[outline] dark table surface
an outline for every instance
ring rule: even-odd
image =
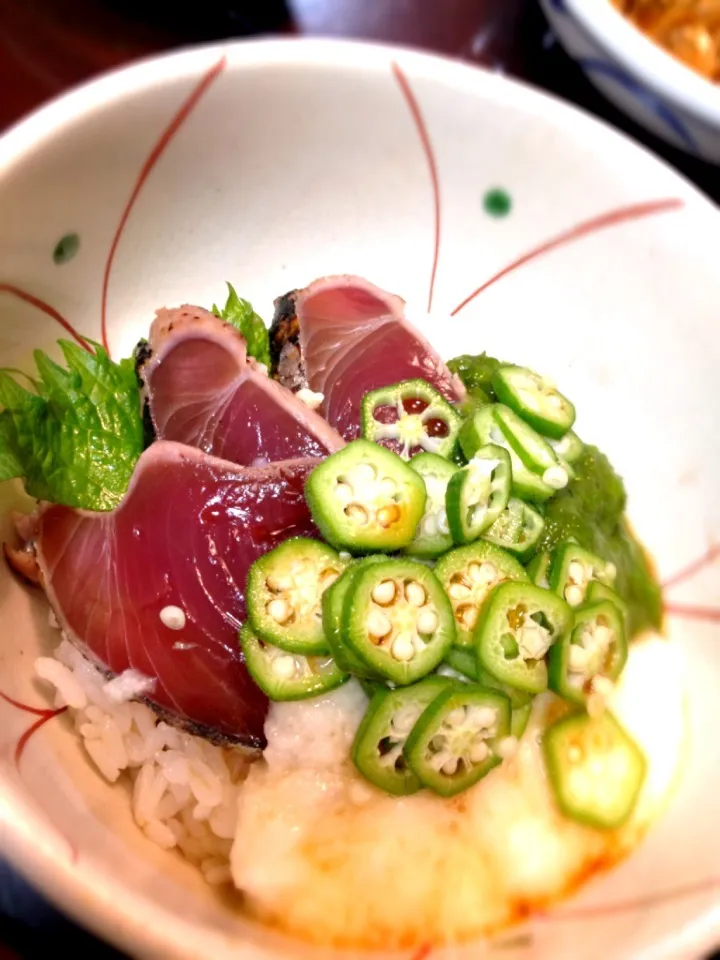
[[[267,32],[339,36],[392,41],[449,54],[517,76],[575,103],[628,133],[672,164],[716,201],[720,201],[720,168],[687,157],[643,130],[605,101],[554,41],[535,0],[286,0],[204,0],[184,5],[169,0],[0,0],[0,131],[52,96],[109,68],[124,64],[135,58],[188,43]],[[0,960],[40,958],[49,952],[83,950],[98,960],[120,960],[121,955],[89,937],[59,915],[0,860]]]

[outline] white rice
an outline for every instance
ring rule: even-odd
[[[231,883],[230,853],[236,830],[239,789],[247,775],[250,759],[244,750],[216,746],[158,720],[150,707],[130,700],[151,690],[154,680],[130,669],[109,682],[68,640],[63,640],[52,657],[39,658],[35,665],[37,676],[54,687],[55,707],[67,707],[89,757],[102,776],[113,784],[123,776],[132,782],[132,814],[147,838],[164,849],[177,849],[199,868],[207,882],[214,885]]]

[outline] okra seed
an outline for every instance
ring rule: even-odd
[[[562,401],[559,395],[555,393],[551,393],[548,398],[549,403],[556,408],[562,407]]]
[[[567,486],[568,480],[568,476],[567,471],[561,466],[558,465],[547,468],[543,474],[543,481],[553,489],[558,490],[562,489]]]
[[[459,606],[456,611],[456,618],[465,630],[472,630],[476,624],[478,617],[478,609],[475,604],[467,603]]]
[[[401,736],[407,735],[415,724],[419,716],[418,708],[414,705],[409,705],[402,709],[393,717],[392,724],[393,728]]]
[[[368,522],[368,515],[366,510],[360,504],[352,503],[345,507],[344,513],[349,519],[358,524],[363,525]]]
[[[497,754],[504,760],[509,760],[516,754],[519,747],[519,742],[517,738],[513,736],[509,736],[502,739],[496,749]]]
[[[615,564],[611,562],[608,562],[605,567],[605,574],[610,580],[614,581],[617,575],[617,568]]]
[[[339,572],[331,568],[325,568],[321,573],[319,579],[320,587],[323,592],[327,589],[339,578]]]
[[[473,763],[478,764],[486,760],[490,752],[488,747],[482,740],[473,744],[470,750],[470,759]]]
[[[427,599],[425,591],[421,584],[420,584],[415,581],[410,581],[405,586],[405,596],[409,604],[416,607],[420,607],[424,605]]]
[[[383,507],[377,512],[377,518],[378,522],[382,527],[387,528],[400,519],[400,510],[398,506],[394,504]]]
[[[159,615],[161,622],[167,627],[172,630],[181,630],[185,627],[187,618],[183,609],[174,605],[169,605],[162,608]]]
[[[597,675],[592,680],[592,688],[593,692],[606,699],[610,697],[614,691],[614,685],[610,679],[601,675]]]
[[[449,533],[449,525],[447,517],[447,514],[445,510],[441,510],[438,515],[437,523],[439,532],[446,535]]]
[[[353,491],[350,485],[339,480],[335,488],[335,493],[337,497],[341,502],[346,504],[349,503],[353,495]]]
[[[457,600],[463,599],[468,597],[471,591],[467,586],[460,582],[455,582],[450,585],[448,592],[450,597]]]
[[[425,635],[429,635],[434,633],[438,626],[438,617],[434,610],[426,609],[419,612],[416,622],[416,627],[419,633]]]
[[[583,759],[583,752],[581,748],[577,746],[571,746],[568,751],[568,759],[571,763],[575,764],[580,763]]]
[[[374,466],[369,463],[360,463],[355,468],[353,472],[353,477],[358,483],[363,484],[372,483],[376,478],[376,471]]]
[[[292,612],[290,606],[286,600],[282,599],[272,599],[267,605],[266,610],[268,615],[279,624],[285,624],[290,618]]]
[[[466,717],[466,709],[463,707],[458,707],[447,714],[446,718],[446,722],[449,726],[456,727],[460,726],[465,723]]]
[[[567,586],[564,592],[566,601],[572,606],[576,606],[582,603],[584,596],[582,588],[576,584],[572,584]]]
[[[382,638],[388,635],[392,628],[392,624],[386,615],[379,610],[373,609],[368,613],[367,624],[368,633],[371,637]]]
[[[587,666],[588,654],[584,646],[574,643],[570,645],[569,656],[569,668],[571,672],[578,673],[584,672]]]
[[[273,661],[272,668],[274,674],[278,679],[285,680],[290,680],[296,675],[296,664],[293,656],[279,656]]]
[[[517,640],[521,653],[525,659],[529,659],[538,660],[544,657],[550,645],[550,632],[530,619],[517,633]]]
[[[600,647],[602,649],[606,649],[611,643],[613,636],[613,632],[606,626],[599,625],[595,628],[593,637],[596,646]]]
[[[413,657],[415,652],[412,640],[407,634],[401,634],[393,641],[391,650],[393,658],[401,662],[409,662]]]
[[[434,736],[431,741],[430,747],[434,750],[440,752],[444,750],[446,745],[446,738],[445,734],[439,733]]]
[[[293,579],[286,575],[272,573],[267,576],[266,581],[269,590],[276,593],[285,592],[291,590],[293,586]]]
[[[458,765],[458,759],[454,757],[450,757],[449,759],[445,761],[441,769],[444,774],[450,776],[454,775],[456,773]]]
[[[470,576],[476,583],[484,585],[493,583],[497,578],[497,569],[492,563],[485,561],[480,564],[471,564],[470,569]]]
[[[580,584],[584,583],[586,578],[585,575],[585,567],[578,561],[572,561],[568,567],[568,577],[573,583]]]
[[[397,492],[397,483],[390,477],[384,477],[381,481],[379,486],[381,494],[390,500]]]
[[[422,525],[422,531],[425,536],[430,537],[434,537],[438,531],[438,523],[436,518],[431,515],[424,518]]]
[[[496,723],[496,713],[494,709],[490,707],[475,707],[471,712],[470,721],[479,729],[489,729]]]
[[[383,580],[372,590],[372,599],[381,606],[387,606],[391,604],[395,598],[396,592],[395,583],[391,580]]]

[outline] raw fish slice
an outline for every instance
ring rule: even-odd
[[[340,276],[319,279],[303,290],[294,291],[277,300],[271,336],[275,375],[292,390],[304,385],[325,396],[320,411],[347,441],[353,439],[360,433],[360,402],[368,391],[406,379],[423,378],[452,402],[465,397],[464,387],[450,372],[431,345],[404,317],[404,301],[357,277]]]
[[[233,327],[202,308],[187,305],[176,309],[159,311],[151,327],[149,341],[138,350],[138,374],[143,384],[146,412],[158,439],[172,440],[197,447],[207,453],[236,463],[248,465],[280,461],[298,457],[322,457],[344,446],[342,439],[326,421],[279,383],[269,378],[263,367],[247,356],[245,340]]]
[[[153,704],[196,732],[262,747],[267,700],[247,674],[236,633],[245,616],[245,581],[251,562],[281,541],[295,535],[317,535],[303,497],[303,483],[316,461],[302,458],[260,467],[241,467],[177,443],[157,441],[139,459],[127,494],[116,511],[101,514],[48,505],[39,513],[34,538],[44,587],[63,630],[100,666],[116,674],[132,667],[157,680],[149,698]],[[166,625],[169,607],[178,607],[175,618],[178,630]]]

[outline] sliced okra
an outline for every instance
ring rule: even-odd
[[[482,535],[483,539],[511,553],[521,561],[525,561],[534,553],[545,526],[545,521],[538,511],[524,501],[511,497],[506,508],[492,525]]]
[[[455,543],[464,544],[473,542],[498,518],[507,505],[509,499],[512,480],[510,456],[506,449],[493,444],[488,444],[478,449],[469,463],[455,474],[448,482],[446,496],[446,511],[450,532]]]
[[[499,400],[510,408],[538,432],[549,437],[562,438],[572,426],[575,420],[575,409],[572,403],[558,391],[555,383],[527,368],[508,364],[501,364],[495,371],[492,378],[492,383]]]
[[[488,404],[479,408],[473,416],[467,419],[460,430],[459,441],[466,458],[470,460],[480,448],[488,444],[493,444],[506,449],[510,457],[512,474],[512,494],[519,498],[536,502],[543,502],[553,496],[561,486],[567,483],[567,477],[561,477],[559,473],[555,478],[555,487],[546,483],[542,476],[531,469],[525,464],[506,435],[497,417],[498,404]]]
[[[550,588],[548,577],[549,570],[551,562],[551,555],[549,551],[543,550],[536,554],[529,563],[526,568],[527,575],[536,585],[546,589]]]
[[[309,474],[305,489],[306,499],[313,518],[324,537],[337,548],[356,553],[376,551],[391,552],[407,546],[413,539],[417,526],[423,515],[426,498],[425,484],[419,474],[394,453],[374,443],[357,439],[326,459]]]
[[[288,651],[309,655],[330,653],[323,630],[321,600],[323,594],[338,578],[347,565],[332,548],[316,540],[298,537],[289,539],[257,560],[249,570],[246,593],[248,618],[254,630],[265,642],[274,644]]]
[[[361,423],[363,437],[367,440],[385,445],[406,460],[421,452],[431,453],[447,458],[451,457],[457,444],[457,439],[462,420],[461,416],[441,394],[423,379],[412,379],[374,390],[364,396],[361,407]]]
[[[341,670],[330,656],[307,656],[283,650],[272,644],[265,643],[253,630],[247,622],[240,631],[240,640],[248,671],[255,682],[272,701],[288,701],[304,699],[331,691],[349,679],[349,675]]]
[[[403,750],[408,736],[425,709],[451,682],[443,677],[432,676],[410,686],[393,690],[379,690],[375,692],[357,731],[352,750],[353,762],[362,775],[377,787],[393,795],[408,795],[420,789],[422,785],[407,763]]]
[[[574,608],[584,604],[590,583],[595,580],[607,586],[612,586],[616,575],[616,569],[612,563],[608,563],[576,543],[570,542],[561,545],[555,550],[549,573],[550,587]]]
[[[501,682],[531,694],[542,693],[548,687],[547,655],[552,645],[562,641],[572,627],[573,615],[569,606],[558,596],[533,584],[518,582],[507,582],[495,587],[483,607],[475,635],[480,666]]]
[[[378,676],[365,662],[360,659],[346,640],[342,618],[345,598],[355,576],[364,568],[388,559],[383,555],[375,554],[352,562],[333,585],[322,596],[322,619],[324,633],[334,659],[340,669],[362,679],[377,680]]]
[[[549,779],[560,810],[571,820],[600,829],[616,829],[626,822],[635,807],[646,776],[647,762],[643,752],[609,712],[605,711],[600,717],[591,717],[584,713],[571,714],[548,727],[543,736],[543,751]]]
[[[358,658],[379,676],[398,685],[407,685],[434,671],[455,639],[455,627],[451,605],[439,581],[431,569],[421,562],[398,558],[369,566],[359,572],[353,579],[344,601],[341,627],[345,638]]]
[[[629,605],[625,602],[615,590],[598,580],[591,580],[587,588],[585,600],[588,604],[606,600],[610,601],[615,605],[622,615],[624,623],[627,623],[630,611]]]
[[[548,441],[554,450],[557,456],[562,462],[571,466],[579,459],[583,452],[584,448],[584,444],[580,439],[572,430],[569,430],[562,438],[558,439],[548,438]]]
[[[435,572],[449,598],[453,611],[457,633],[456,643],[461,646],[473,646],[473,634],[482,606],[493,587],[507,580],[526,581],[527,575],[519,562],[512,556],[493,544],[482,541],[478,541],[472,544],[454,549],[441,558],[436,565]]]
[[[511,709],[509,700],[502,693],[474,684],[465,684],[447,688],[429,705],[414,726],[405,744],[405,755],[412,770],[424,785],[442,796],[452,796],[465,790],[477,782],[503,761],[498,747],[510,734]]]
[[[610,600],[603,600],[580,608],[576,611],[572,632],[551,648],[548,667],[549,685],[552,690],[565,699],[578,704],[585,704],[593,692],[604,697],[619,676],[627,660],[627,644],[622,614],[616,605]]]
[[[441,555],[451,548],[453,543],[449,528],[446,506],[446,492],[449,481],[457,473],[459,468],[447,459],[431,453],[421,453],[411,459],[410,467],[422,477],[425,484],[427,497],[424,512],[411,543],[404,549],[407,554],[418,557],[433,558]]]

